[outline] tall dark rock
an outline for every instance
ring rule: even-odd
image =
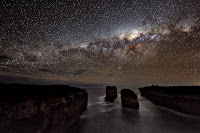
[[[128,89],[123,89],[120,91],[121,93],[122,107],[131,108],[135,109],[139,109],[139,105],[138,101],[137,96],[132,90]]]
[[[117,87],[113,86],[107,86],[106,89],[106,95],[105,100],[110,102],[113,103],[115,98],[117,98]]]

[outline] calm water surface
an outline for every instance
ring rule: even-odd
[[[87,110],[82,114],[81,119],[77,127],[75,127],[69,132],[80,133],[200,133],[200,117],[193,116],[180,113],[163,107],[157,106],[153,104],[145,98],[140,96],[140,93],[136,90],[134,91],[138,94],[138,98],[140,106],[139,110],[135,110],[127,109],[121,107],[121,100],[120,93],[114,103],[112,104],[104,102],[105,93],[105,89],[97,89],[91,88],[87,89],[89,94],[88,105]]]

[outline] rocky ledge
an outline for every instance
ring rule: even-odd
[[[141,95],[152,101],[155,104],[170,108],[184,113],[192,114],[196,115],[200,115],[200,86],[182,86],[166,87],[156,86],[153,86],[149,87],[139,88]]]
[[[114,86],[107,86],[106,89],[106,94],[105,101],[109,101],[109,102],[113,103],[115,98],[117,98],[117,88]]]
[[[81,114],[87,107],[88,94],[86,90],[78,88],[62,85],[27,85],[13,84],[9,85],[5,84],[0,84],[1,91],[0,94],[0,131],[6,133],[47,133],[45,132],[52,133],[58,133],[65,132],[71,127],[75,125],[79,120]]]
[[[137,98],[137,96],[132,90],[128,89],[122,89],[121,92],[122,108],[123,107],[137,109],[139,109],[139,104]]]

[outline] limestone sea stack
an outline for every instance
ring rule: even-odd
[[[15,133],[13,132],[20,133],[59,133],[68,131],[69,128],[77,124],[80,118],[81,113],[87,108],[88,94],[86,90],[74,87],[63,85],[27,85],[13,84],[9,85],[5,84],[0,84],[0,131],[6,133]]]
[[[139,109],[139,105],[138,101],[137,96],[132,90],[128,89],[123,89],[122,88],[121,93],[122,107],[135,109]]]
[[[106,95],[105,100],[110,102],[113,103],[115,98],[117,98],[117,87],[113,86],[107,86],[106,89]]]
[[[181,112],[186,113],[197,115],[200,115],[200,86],[174,86],[170,87],[158,86],[153,86],[155,85],[147,87],[139,88],[141,95],[145,97],[151,101],[155,104],[173,109]]]

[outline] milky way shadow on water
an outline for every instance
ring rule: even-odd
[[[187,115],[162,107],[153,104],[149,101],[138,94],[138,98],[140,105],[139,110],[126,109],[121,107],[121,100],[120,93],[114,103],[109,103],[104,101],[105,93],[105,89],[95,89],[91,88],[87,89],[89,94],[88,107],[86,111],[82,114],[81,119],[78,125],[70,130],[70,132],[75,133],[190,133],[200,133],[200,117],[195,116]]]

